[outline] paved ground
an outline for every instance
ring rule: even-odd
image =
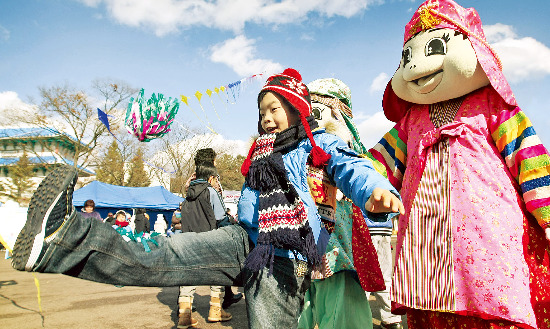
[[[153,328],[176,328],[177,320],[177,307],[178,287],[162,288],[120,287],[87,281],[58,274],[35,274],[39,281],[41,299],[42,313],[39,312],[36,287],[32,273],[15,271],[11,266],[10,260],[5,260],[3,250],[0,254],[0,328],[18,329],[23,328],[83,328]],[[231,306],[228,310],[234,316],[231,321],[223,323],[207,323],[209,304],[209,287],[198,287],[195,302],[197,310],[194,315],[199,321],[199,328],[213,329],[218,328],[248,328],[246,310],[244,300]],[[379,319],[378,302],[371,296],[375,329],[379,327]],[[242,287],[237,290],[242,292]]]

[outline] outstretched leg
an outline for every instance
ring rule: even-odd
[[[244,262],[249,250],[248,236],[245,230],[237,225],[231,225],[211,232],[178,234],[168,238],[160,236],[155,239],[159,246],[150,244],[151,252],[146,252],[141,244],[132,241],[127,242],[109,225],[101,222],[82,218],[72,205],[72,194],[78,173],[74,168],[64,166],[54,171],[44,179],[31,199],[27,221],[15,244],[12,265],[19,270],[54,273],[60,273],[88,280],[118,285],[151,286],[208,285],[242,285],[242,271]]]

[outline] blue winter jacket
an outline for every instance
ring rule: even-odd
[[[319,129],[313,132],[315,143],[331,156],[326,168],[329,176],[340,190],[357,205],[361,208],[366,216],[379,221],[384,221],[394,214],[374,214],[365,212],[364,205],[376,187],[388,190],[395,194],[399,195],[393,186],[381,175],[374,169],[370,160],[360,157],[356,152],[349,148],[345,142],[335,135],[325,133],[324,129]],[[329,233],[322,227],[315,203],[309,191],[307,180],[307,170],[306,163],[312,146],[308,138],[301,141],[294,149],[283,155],[283,159],[289,180],[293,185],[307,209],[309,225],[312,229],[320,256],[324,254],[329,237]],[[242,190],[238,205],[238,216],[239,220],[247,232],[251,240],[256,243],[258,235],[258,200],[259,192],[248,187],[245,182]],[[294,253],[289,250],[276,249],[275,255],[294,259]],[[299,254],[297,258],[304,259]]]

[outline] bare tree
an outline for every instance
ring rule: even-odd
[[[217,155],[216,162],[216,167],[220,176],[221,182],[224,189],[229,190],[240,190],[245,180],[241,173],[241,166],[244,161],[246,157],[239,155],[234,155],[227,153],[222,153]]]
[[[89,94],[81,90],[66,86],[39,87],[41,101],[34,113],[25,112],[21,115],[14,118],[20,122],[47,129],[53,128],[59,132],[65,133],[75,139],[71,141],[72,161],[75,166],[85,167],[94,162],[94,154],[97,153],[97,148],[101,146],[107,147],[109,143],[102,145],[102,136],[108,134],[106,126],[98,119],[97,108],[101,108],[107,115],[113,115],[109,120],[113,130],[117,130],[122,124],[124,107],[131,96],[139,91],[123,82],[107,79],[93,81],[93,92]],[[56,153],[56,145],[46,141],[41,144],[41,150]],[[64,161],[71,160],[61,157]]]
[[[213,135],[205,134],[199,131],[194,131],[181,125],[173,124],[171,132],[158,141],[153,154],[149,163],[150,164],[152,178],[156,179],[163,186],[168,187],[171,192],[184,195],[184,187],[185,183],[189,177],[194,171],[194,155],[198,149],[210,147],[213,140]]]

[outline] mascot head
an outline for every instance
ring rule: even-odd
[[[428,0],[421,5],[405,28],[404,43],[400,64],[392,79],[388,84],[384,93],[383,106],[386,117],[395,122],[401,119],[412,104],[431,104],[457,98],[490,84],[509,105],[517,105],[514,96],[502,72],[502,66],[499,58],[487,42],[484,35],[480,18],[476,10],[472,8],[463,8],[451,0]]]
[[[346,142],[351,148],[360,153],[365,153],[366,150],[360,140],[358,131],[352,121],[353,116],[352,114],[351,91],[349,87],[340,80],[332,78],[320,79],[310,82],[307,86],[311,93],[312,111],[320,127],[325,128],[327,132],[336,135]]]

